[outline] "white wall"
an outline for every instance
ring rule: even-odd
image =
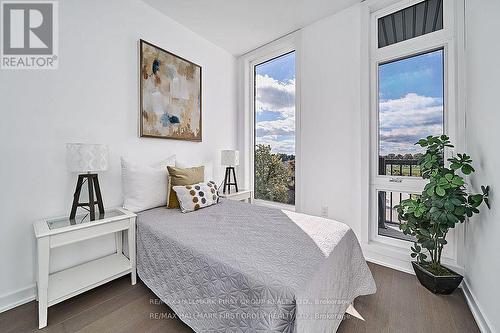
[[[106,207],[117,206],[122,203],[119,157],[123,154],[149,161],[160,160],[173,153],[177,154],[179,159],[194,161],[213,161],[217,167],[220,149],[236,147],[236,61],[233,56],[200,37],[138,0],[120,0],[98,1],[60,0],[60,69],[53,71],[0,71],[0,157],[0,209],[1,213],[0,250],[0,308],[21,298],[33,296],[35,257],[36,251],[32,225],[39,218],[68,214],[77,177],[67,172],[65,166],[65,142],[91,142],[108,144],[111,152],[111,169],[99,175]],[[138,41],[140,37],[203,66],[203,143],[197,143],[168,140],[139,138],[137,133],[138,111]],[[111,252],[114,244],[111,237],[55,250],[51,270]],[[215,177],[220,180],[222,171],[215,167]]]
[[[322,206],[328,206],[329,217],[349,224],[359,237],[361,228],[360,169],[361,105],[360,76],[361,67],[360,56],[361,10],[358,4],[339,13],[308,26],[302,30],[300,47],[301,61],[301,173],[301,207],[304,212],[320,216]]]
[[[500,188],[500,156],[498,146],[500,139],[500,107],[498,101],[498,96],[500,89],[500,68],[499,63],[500,45],[498,41],[500,5],[499,0],[466,0],[466,22],[467,34],[466,43],[467,71],[466,75],[467,85],[467,151],[472,157],[475,163],[476,173],[471,179],[474,191],[480,192],[480,184],[490,185],[492,209],[483,208],[480,215],[474,218],[467,224],[466,237],[466,271],[465,278],[469,288],[485,320],[489,325],[491,330],[500,332],[500,306],[498,302],[500,298],[500,290],[498,286],[498,276],[500,272],[500,207],[497,199]]]

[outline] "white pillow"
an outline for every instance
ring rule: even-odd
[[[172,187],[176,194],[179,201],[182,213],[185,213],[193,211],[209,206],[219,203],[219,197],[216,184],[212,181],[207,182],[199,183],[191,185],[187,185],[175,186]]]
[[[122,157],[121,159],[122,171],[122,184],[124,201],[123,206],[126,209],[133,212],[139,212],[148,209],[166,205],[167,191],[168,187],[167,182],[168,175],[167,166],[175,166],[176,155],[172,155],[165,160],[151,165],[143,165],[132,162]]]
[[[204,180],[206,181],[210,180],[214,178],[213,171],[213,167],[212,162],[198,163],[188,163],[176,161],[176,167],[181,168],[188,168],[196,166],[204,166]]]

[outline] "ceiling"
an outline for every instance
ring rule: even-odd
[[[186,27],[236,56],[243,54],[277,38],[303,27],[324,17],[331,15],[360,1],[361,0],[142,0]]]

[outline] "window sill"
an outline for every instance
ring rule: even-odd
[[[273,202],[260,199],[255,199],[254,202],[254,204],[266,207],[280,209],[284,210],[295,211],[295,206],[286,204]]]

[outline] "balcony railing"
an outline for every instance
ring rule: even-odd
[[[414,241],[413,236],[404,235],[399,228],[401,222],[398,218],[397,210],[394,207],[399,204],[403,200],[413,198],[414,194],[392,191],[378,191],[378,233],[381,235],[409,241]]]
[[[421,176],[419,163],[418,162],[419,160],[415,158],[408,159],[402,158],[403,159],[392,158],[388,158],[384,156],[379,156],[379,175],[409,176]]]
[[[403,200],[405,200],[415,195],[403,192],[383,191],[378,191],[378,233],[381,235],[410,241],[414,241],[413,237],[405,235],[398,229],[401,222],[398,218],[397,211],[393,208]],[[379,160],[379,175],[404,176],[413,176],[417,177],[421,176],[418,159],[414,158],[388,158],[380,155]]]

